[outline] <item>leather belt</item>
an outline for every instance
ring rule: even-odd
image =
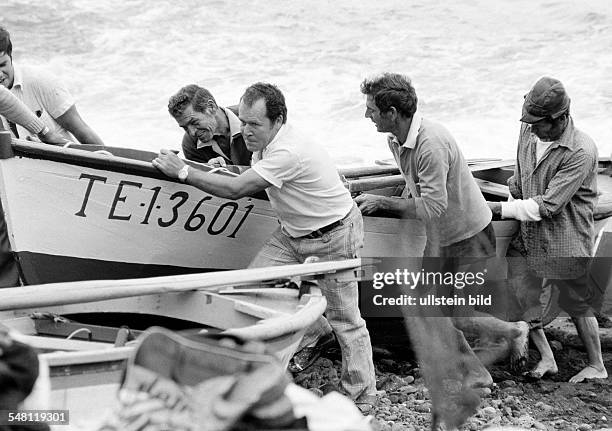
[[[323,235],[324,234],[328,232],[341,225],[344,218],[322,227],[306,235],[299,237],[300,239],[304,238],[305,239],[314,239],[322,237]]]

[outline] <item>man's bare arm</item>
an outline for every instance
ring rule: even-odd
[[[81,144],[96,145],[104,146],[104,142],[101,139],[84,121],[81,117],[76,108],[76,105],[72,105],[66,112],[55,119],[62,127],[72,133]]]

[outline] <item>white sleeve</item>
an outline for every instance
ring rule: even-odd
[[[525,200],[518,199],[507,202],[502,202],[501,205],[502,218],[511,218],[523,221],[540,221],[542,218],[539,210],[539,206],[536,201],[530,198]]]

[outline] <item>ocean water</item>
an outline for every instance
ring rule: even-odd
[[[289,119],[327,147],[338,165],[364,165],[390,156],[384,138],[364,116],[365,101],[358,88],[364,77],[384,71],[403,72],[412,78],[423,114],[447,125],[468,157],[514,157],[523,95],[540,76],[551,75],[563,81],[572,100],[572,111],[576,124],[596,140],[602,156],[612,155],[612,3],[608,0],[518,0],[498,1],[476,0],[381,0],[375,3],[346,0],[275,1],[171,0],[55,0],[49,3],[30,0],[2,0],[0,21],[12,34],[15,61],[46,67],[66,83],[76,98],[80,113],[108,144],[158,151],[159,147],[179,149],[182,133],[166,110],[168,97],[184,85],[194,82],[209,88],[221,105],[235,104],[248,84],[261,80],[277,84],[286,95]]]

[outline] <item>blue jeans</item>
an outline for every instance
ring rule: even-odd
[[[327,301],[326,319],[322,317],[308,332],[302,345],[306,345],[322,333],[333,331],[338,339],[342,352],[341,388],[354,400],[362,396],[376,393],[375,374],[372,356],[372,348],[368,330],[358,308],[359,299],[357,282],[322,282],[320,287]],[[258,267],[302,263],[310,256],[315,256],[324,261],[349,259],[358,257],[363,244],[363,220],[360,212],[355,205],[343,220],[341,224],[318,238],[292,238],[279,227],[261,249],[249,266]]]

